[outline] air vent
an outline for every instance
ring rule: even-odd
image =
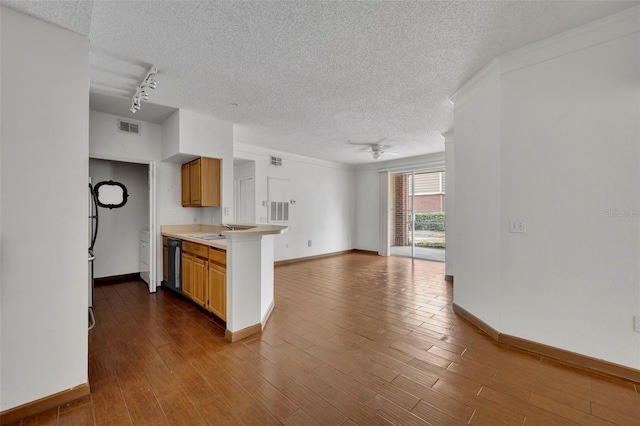
[[[289,219],[289,202],[281,202],[271,201],[270,204],[270,222],[287,222]]]
[[[118,130],[122,132],[131,133],[139,135],[140,133],[140,124],[138,123],[125,121],[120,119],[118,119]]]
[[[282,159],[281,157],[277,157],[271,156],[270,159],[270,164],[273,166],[282,166]]]

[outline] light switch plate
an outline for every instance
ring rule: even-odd
[[[514,233],[526,233],[526,222],[523,220],[512,220],[510,221],[509,222],[509,232]]]

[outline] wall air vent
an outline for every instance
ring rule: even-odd
[[[282,166],[282,159],[283,158],[279,157],[270,156],[270,164],[273,166]]]
[[[135,134],[139,135],[140,133],[140,123],[131,122],[119,119],[118,120],[118,131],[123,132]]]
[[[289,219],[289,202],[284,202],[270,201],[270,214],[269,216],[270,222],[287,222]]]

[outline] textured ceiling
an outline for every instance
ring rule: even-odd
[[[91,44],[91,78],[92,108],[127,117],[135,86],[153,63],[159,67],[158,89],[150,93],[150,103],[195,111],[235,123],[235,141],[353,165],[373,161],[369,155],[347,141],[362,143],[381,140],[402,158],[444,150],[442,133],[453,128],[453,105],[447,100],[462,84],[496,56],[528,44],[639,4],[623,1],[253,1],[1,1],[5,5],[89,37]],[[134,118],[160,122],[172,110],[143,103],[141,111]]]

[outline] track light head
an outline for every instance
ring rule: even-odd
[[[141,82],[136,88],[136,91],[132,98],[132,102],[130,110],[133,114],[140,109],[142,101],[148,101],[149,97],[148,93],[147,88],[156,89],[157,85],[155,78],[158,71],[157,66],[153,65],[147,73],[145,77]]]

